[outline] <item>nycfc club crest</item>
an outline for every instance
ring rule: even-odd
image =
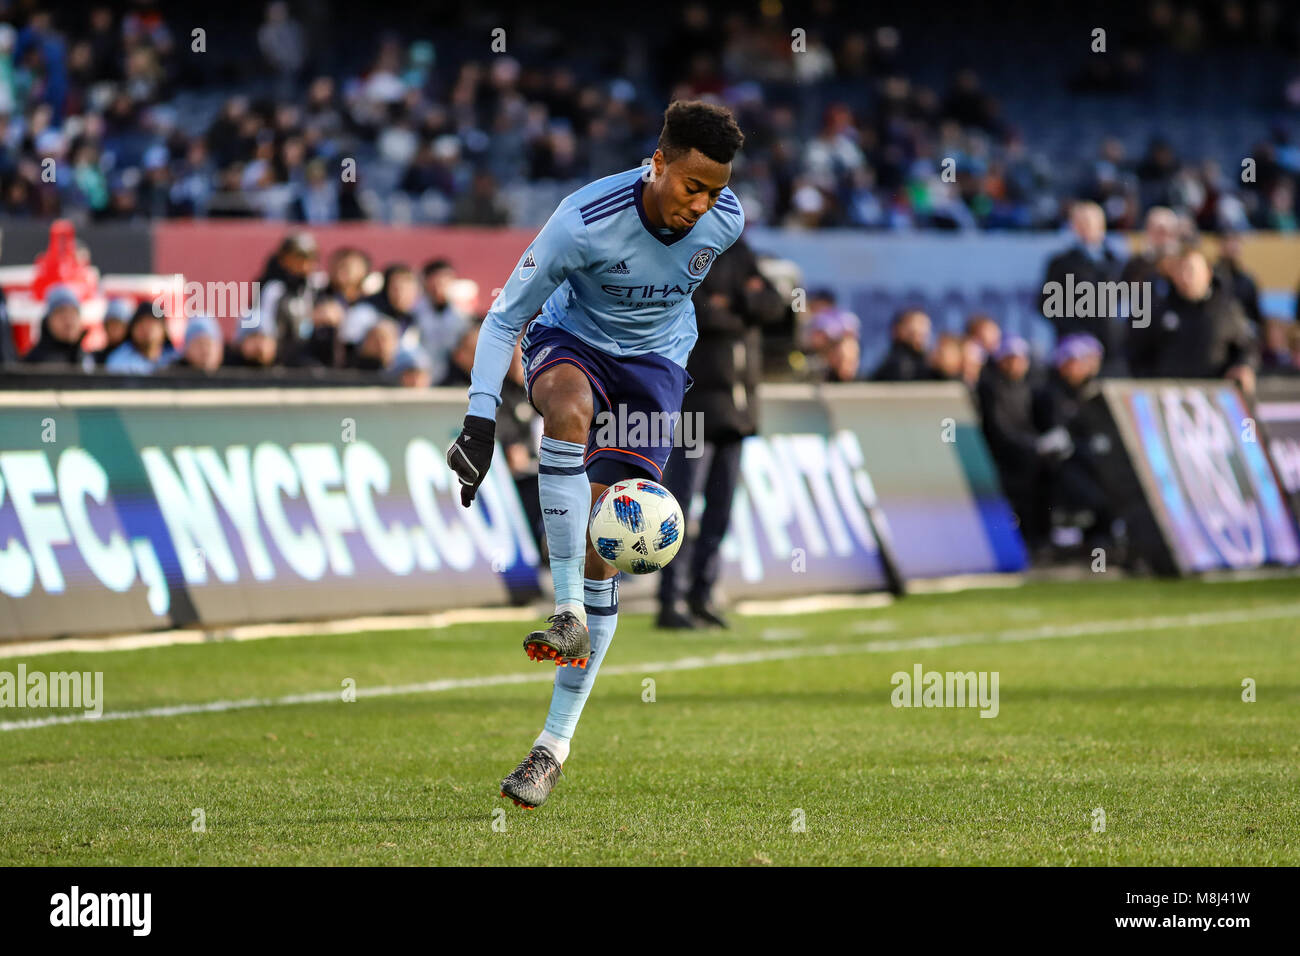
[[[690,274],[697,277],[702,275],[706,271],[717,254],[715,249],[706,247],[696,252],[690,260],[688,267]]]
[[[535,272],[537,267],[532,251],[530,250],[521,264],[519,268],[519,278],[521,282],[530,279]]]
[[[540,350],[536,356],[533,359],[529,367],[530,372],[535,371],[541,363],[552,350],[553,346],[546,346]]]

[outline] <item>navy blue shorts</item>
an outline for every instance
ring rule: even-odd
[[[590,481],[607,485],[629,478],[644,477],[659,483],[672,449],[674,429],[680,419],[683,396],[693,382],[686,370],[660,355],[614,356],[593,347],[567,331],[533,322],[529,325],[523,340],[525,379],[531,404],[531,385],[538,375],[559,363],[576,365],[591,382],[597,412],[588,438],[585,462]]]

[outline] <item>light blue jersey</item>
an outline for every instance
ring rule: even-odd
[[[724,187],[715,205],[688,230],[677,232],[656,229],[647,219],[642,201],[644,167],[637,167],[593,182],[566,197],[521,257],[482,324],[471,377],[469,414],[494,419],[502,385],[521,329],[540,311],[537,323],[561,328],[593,347],[617,357],[655,353],[683,367],[698,336],[692,297],[718,255],[731,246],[744,230],[744,214],[733,191]]]

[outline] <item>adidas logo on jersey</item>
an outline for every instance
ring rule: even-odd
[[[626,275],[630,275],[630,270],[627,265],[625,260],[621,260],[620,262],[606,271],[611,274]]]

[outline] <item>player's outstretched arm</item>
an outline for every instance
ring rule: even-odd
[[[569,274],[585,263],[587,246],[586,225],[565,200],[524,253],[483,321],[477,342],[469,392],[469,407],[461,433],[448,449],[446,462],[462,484],[462,505],[469,506],[486,475],[493,456],[496,409],[501,401],[501,386],[514,355],[515,344],[522,329]]]

